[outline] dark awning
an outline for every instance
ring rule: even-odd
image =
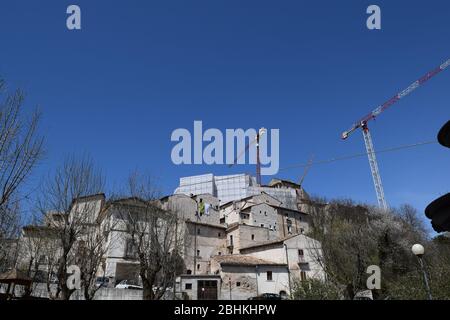
[[[441,129],[438,134],[438,140],[440,144],[446,147],[450,148],[450,121],[448,121]]]
[[[6,284],[10,283],[14,283],[20,285],[30,285],[32,281],[32,279],[30,278],[22,272],[17,270],[18,269],[13,269],[0,274],[0,283],[6,283]]]
[[[432,225],[433,229],[437,232],[441,232],[450,231],[450,192],[429,204],[425,210],[425,214],[428,218],[432,220]]]

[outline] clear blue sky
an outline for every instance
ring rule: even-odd
[[[0,75],[7,80],[11,88],[22,87],[27,93],[26,105],[30,108],[39,105],[44,115],[42,131],[47,136],[48,156],[28,183],[30,187],[62,161],[65,154],[88,152],[104,170],[110,186],[120,185],[132,170],[141,169],[161,178],[165,193],[173,192],[180,176],[208,173],[225,174],[254,171],[254,166],[176,166],[172,164],[170,134],[176,128],[192,128],[194,120],[202,120],[206,128],[280,128],[280,167],[307,161],[312,152],[317,160],[363,152],[365,144],[359,131],[344,143],[339,135],[356,120],[427,72],[450,57],[450,1],[435,1],[297,1],[200,0],[196,1],[3,1],[0,5],[0,28],[1,32]],[[410,203],[422,211],[431,200],[449,191],[450,172],[449,168],[450,152],[437,144],[377,156],[389,205]],[[380,116],[371,127],[376,150],[435,138],[438,130],[450,117],[450,69],[446,71]],[[375,195],[366,157],[311,168],[304,185],[309,193],[329,197],[346,197],[375,204]],[[365,27],[366,7],[377,3],[382,9],[382,31],[370,31]],[[65,24],[68,4],[78,4],[82,11],[82,31],[67,31]],[[279,172],[279,177],[296,180],[303,172],[302,168]]]

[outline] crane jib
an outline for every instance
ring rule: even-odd
[[[383,210],[387,210],[388,206],[386,201],[376,158],[372,140],[367,124],[368,121],[376,117],[390,106],[406,96],[449,66],[450,66],[450,59],[449,59],[438,67],[423,76],[383,104],[379,106],[363,118],[350,129],[342,134],[342,139],[347,139],[348,136],[358,128],[362,128],[363,135],[374,185],[377,197],[379,207]]]
[[[450,59],[447,60],[437,68],[429,72],[425,75],[420,78],[405,89],[375,109],[370,113],[361,119],[356,123],[347,131],[343,135],[345,139],[350,133],[351,133],[362,126],[362,125],[370,120],[374,119],[386,109],[406,96],[426,82],[430,79],[444,70],[450,66]]]

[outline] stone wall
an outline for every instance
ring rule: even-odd
[[[142,300],[142,295],[143,291],[141,290],[118,289],[114,288],[100,288],[96,293],[94,300]],[[77,290],[72,296],[70,300],[84,300],[83,293]]]
[[[217,226],[205,225],[192,222],[186,222],[186,226],[184,254],[184,261],[186,269],[196,274],[205,274],[209,273],[210,268],[209,264],[212,256],[222,254],[226,254],[226,237],[225,228]]]

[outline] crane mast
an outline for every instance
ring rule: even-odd
[[[382,184],[375,153],[369,129],[366,124],[362,125],[362,130],[366,148],[367,153],[370,167],[375,188],[378,204],[381,209],[387,210],[387,205]]]
[[[372,176],[374,184],[379,207],[385,210],[388,208],[385,198],[382,184],[372,140],[368,126],[368,122],[374,119],[388,108],[406,96],[426,82],[450,66],[450,58],[438,67],[429,72],[417,80],[402,91],[381,105],[376,108],[370,113],[363,117],[350,128],[342,133],[341,137],[344,141],[348,136],[361,127],[362,130],[367,153]]]

